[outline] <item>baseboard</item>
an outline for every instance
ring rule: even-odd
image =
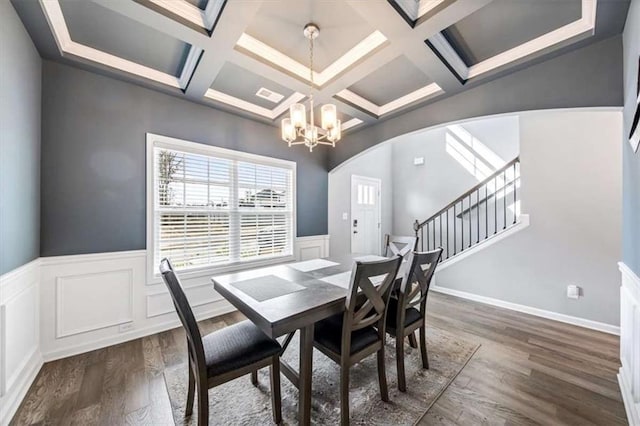
[[[640,426],[640,404],[635,403],[633,395],[631,390],[624,378],[624,373],[621,367],[619,374],[617,376],[624,404],[628,422],[630,426]]]
[[[434,285],[429,288],[437,292],[481,303],[503,308],[528,314],[565,323],[603,332],[616,335],[620,335],[620,327],[613,325],[559,313],[505,301],[449,288]]]
[[[0,400],[0,425],[4,426],[9,424],[19,407],[26,394],[39,372],[43,364],[43,357],[37,349],[25,365],[17,381],[6,393]]]
[[[50,351],[42,354],[43,361],[48,362],[80,354],[133,340],[158,333],[182,326],[179,320],[174,314],[173,319],[165,322],[134,330],[130,332],[110,336],[106,338],[91,341],[78,345],[66,347],[62,349]],[[209,309],[195,314],[197,320],[200,321],[236,311],[235,307],[225,301],[219,301],[213,309]]]

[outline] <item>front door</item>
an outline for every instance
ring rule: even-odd
[[[352,175],[351,184],[351,252],[353,253],[372,254],[379,255],[381,247],[381,205],[380,201],[381,185],[380,179]]]

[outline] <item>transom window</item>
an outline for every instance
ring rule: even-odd
[[[152,248],[153,274],[157,276],[160,259],[168,257],[176,270],[192,270],[216,268],[292,256],[294,228],[294,187],[295,163],[148,134],[149,191],[148,200],[152,214],[148,228],[151,233],[148,248]]]

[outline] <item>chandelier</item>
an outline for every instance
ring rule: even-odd
[[[314,102],[313,98],[314,76],[313,68],[314,40],[319,34],[319,29],[317,25],[310,23],[305,26],[303,31],[304,35],[309,41],[310,74],[309,97],[309,122],[307,122],[306,109],[304,104],[298,103],[291,105],[290,110],[290,116],[282,120],[281,124],[282,138],[290,146],[304,144],[312,152],[314,147],[320,144],[335,147],[335,143],[341,139],[341,121],[337,119],[337,112],[335,104],[326,104],[321,107],[321,127],[315,126],[314,115]]]

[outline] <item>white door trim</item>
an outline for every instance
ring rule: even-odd
[[[354,234],[353,233],[354,199],[353,186],[355,180],[367,180],[377,185],[379,189],[378,195],[377,212],[378,220],[379,220],[377,241],[378,241],[376,254],[380,256],[380,252],[382,237],[381,233],[382,225],[382,179],[362,175],[352,174],[350,184],[350,223],[349,227],[350,231],[350,252],[352,252]]]

